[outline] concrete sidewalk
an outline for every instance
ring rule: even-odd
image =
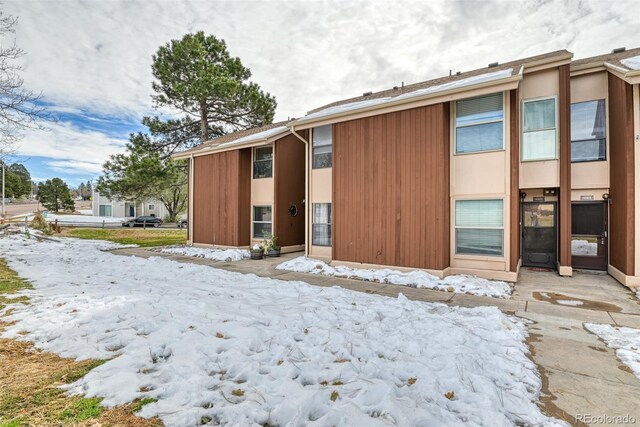
[[[413,300],[444,303],[454,306],[495,306],[503,311],[532,321],[529,327],[531,356],[539,368],[543,381],[542,407],[548,414],[564,420],[573,425],[590,425],[580,421],[580,415],[603,416],[628,416],[636,418],[634,424],[613,424],[601,423],[592,425],[640,425],[640,380],[616,358],[614,350],[610,349],[596,336],[583,327],[584,322],[603,323],[640,329],[640,302],[633,293],[606,274],[578,272],[571,278],[560,277],[554,272],[544,272],[522,269],[512,299],[502,299],[477,296],[325,276],[276,270],[275,266],[301,253],[290,254],[258,261],[223,262],[156,252],[148,248],[128,248],[111,251],[119,255],[148,258],[154,256],[181,262],[205,265],[241,273],[248,273],[285,280],[303,281],[316,286],[337,286],[356,291],[393,297],[401,293]]]

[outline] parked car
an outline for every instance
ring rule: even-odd
[[[123,221],[122,224],[123,227],[149,226],[158,227],[162,224],[162,219],[152,216],[140,216],[133,219],[127,221]]]
[[[177,221],[177,227],[180,228],[186,228],[188,225],[188,220],[186,219],[182,219]]]

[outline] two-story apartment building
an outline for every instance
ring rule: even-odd
[[[514,281],[521,266],[557,269],[561,275],[571,276],[574,268],[604,269],[624,284],[637,287],[640,256],[636,208],[638,190],[635,143],[640,133],[639,113],[640,49],[615,51],[607,55],[573,61],[570,51],[558,51],[414,84],[343,100],[310,111],[306,116],[287,123],[288,131],[306,147],[304,183],[305,253],[338,264],[423,269],[439,276],[463,273]],[[192,197],[197,204],[199,180],[192,160]]]

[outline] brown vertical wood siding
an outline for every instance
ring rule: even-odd
[[[520,217],[520,209],[521,203],[520,199],[519,182],[520,146],[520,117],[519,98],[518,89],[509,91],[510,113],[510,214],[510,271],[515,272],[517,269],[521,254],[520,245],[521,232]]]
[[[193,215],[189,220],[193,222],[193,242],[201,244],[212,244],[228,246],[243,246],[249,244],[250,222],[250,189],[251,149],[246,149],[213,154],[194,158],[194,186]]]
[[[558,239],[558,248],[559,262],[560,266],[571,266],[571,156],[571,140],[570,69],[570,65],[564,65],[559,67],[559,121],[560,167],[559,216]]]
[[[449,103],[444,103],[340,123],[333,125],[333,260],[433,269],[441,270],[449,266],[450,244],[449,151]]]
[[[305,244],[305,218],[303,202],[305,198],[305,144],[294,135],[289,135],[278,140],[275,144],[274,182],[275,188],[274,213],[275,217],[274,234],[278,237],[280,246],[291,246]],[[298,215],[294,217],[289,215],[288,210],[292,203],[298,207]],[[308,131],[300,131],[301,136],[306,139]]]
[[[635,213],[634,208],[635,193],[634,186],[634,154],[633,101],[632,86],[610,73],[608,77],[609,103],[609,122],[610,190],[611,202],[609,210],[609,226],[610,264],[626,275],[635,275],[634,259],[635,255],[634,240],[635,227],[634,220]]]

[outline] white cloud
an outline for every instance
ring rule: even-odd
[[[88,162],[73,160],[55,160],[46,162],[50,169],[57,172],[66,173],[79,174],[86,175],[86,173],[99,174],[102,170],[102,165],[99,163]]]
[[[47,124],[47,131],[41,131],[35,130],[27,132],[24,138],[16,147],[16,154],[23,156],[32,156],[45,157],[53,160],[46,163],[55,170],[68,173],[89,172],[93,174],[100,172],[102,163],[112,154],[124,152],[127,140],[110,137],[104,133],[93,130],[80,129],[69,122],[56,122]]]
[[[25,82],[55,105],[56,111],[119,116],[134,120],[151,111],[151,58],[159,46],[186,33],[201,30],[225,39],[232,55],[238,56],[253,72],[252,79],[276,97],[278,102],[277,119],[303,115],[306,111],[336,100],[399,84],[416,82],[447,74],[450,69],[462,71],[485,66],[492,61],[505,61],[565,48],[582,57],[604,53],[618,46],[634,47],[640,28],[635,1],[572,1],[411,1],[329,1],[325,2],[301,1],[106,1],[98,2],[5,0],[2,9],[21,18],[15,36],[19,46],[25,49]],[[94,135],[87,139],[78,136],[71,141],[45,136],[39,138],[48,145],[25,141],[31,152],[46,155],[64,152],[67,159],[100,163],[119,145]],[[64,128],[59,136],[64,137],[69,130]]]

